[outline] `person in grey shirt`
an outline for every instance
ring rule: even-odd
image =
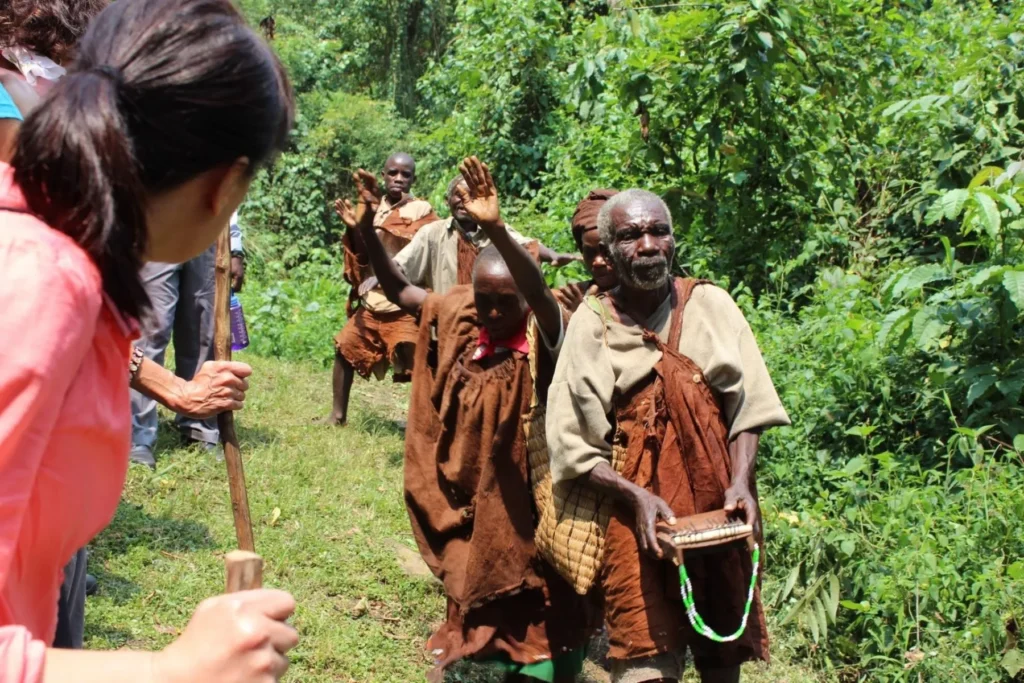
[[[135,343],[148,358],[162,365],[167,347],[173,336],[175,357],[175,373],[183,379],[190,380],[204,363],[214,357],[214,278],[216,245],[193,259],[182,264],[148,263],[142,268],[142,279],[152,303],[151,313],[143,325],[143,337]],[[131,391],[132,433],[131,461],[155,468],[154,447],[157,436],[157,402],[135,390]],[[174,420],[186,444],[196,444],[207,450],[216,450],[219,436],[215,417],[202,420],[178,414]],[[239,292],[243,286],[245,267],[241,233],[237,213],[231,217],[231,284],[233,292]]]

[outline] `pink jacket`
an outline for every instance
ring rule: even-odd
[[[111,521],[124,483],[130,439],[129,390],[127,372],[131,341],[136,332],[104,298],[100,275],[90,258],[72,240],[28,214],[9,211],[27,208],[8,165],[0,163],[0,682],[41,681],[47,645],[53,641],[63,564]]]

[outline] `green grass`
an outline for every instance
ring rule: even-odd
[[[394,421],[404,417],[407,407],[406,386],[356,380],[349,427],[342,429],[312,425],[310,419],[326,413],[329,403],[329,372],[312,365],[245,357],[256,369],[246,408],[238,417],[257,550],[265,559],[265,585],[291,590],[300,605],[293,621],[303,639],[293,655],[290,681],[419,681],[431,664],[423,646],[433,626],[442,618],[444,599],[438,583],[403,571],[401,562],[418,559],[402,500],[402,437]],[[159,648],[169,643],[184,627],[193,609],[204,597],[224,591],[223,554],[236,546],[225,470],[210,454],[178,447],[173,427],[162,424],[156,473],[133,465],[115,519],[93,544],[90,569],[100,579],[100,592],[87,602],[87,648]],[[784,663],[786,646],[775,647],[776,661],[770,668],[750,667],[748,681],[819,681],[807,670]],[[452,671],[448,681],[497,681],[493,670],[467,665]]]

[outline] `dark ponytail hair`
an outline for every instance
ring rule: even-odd
[[[250,30],[229,0],[133,0],[116,2],[99,14],[78,47],[78,56],[68,75],[56,84],[44,102],[24,121],[12,166],[30,209],[49,225],[73,238],[91,257],[101,272],[104,290],[123,314],[139,319],[150,304],[138,274],[147,243],[146,196],[178,186],[201,173],[244,157],[250,159],[250,173],[271,161],[284,146],[295,115],[291,88],[281,64],[260,37]]]

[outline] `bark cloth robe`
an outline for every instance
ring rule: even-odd
[[[678,517],[721,508],[732,476],[727,442],[740,431],[789,423],[745,319],[726,292],[705,282],[677,279],[672,294],[643,326],[626,326],[612,319],[608,301],[591,296],[572,318],[549,395],[547,429],[554,482],[570,481],[610,458],[612,443],[626,447],[626,458],[620,474],[666,500]],[[719,645],[693,632],[681,603],[678,573],[669,561],[656,561],[638,550],[632,513],[617,506],[607,529],[604,564],[599,578],[610,644],[609,657],[621,664],[651,660],[692,650],[699,664],[722,667],[768,657],[768,636],[758,595],[745,633],[737,642]],[[719,633],[733,632],[741,620],[751,569],[751,558],[742,550],[686,559],[699,613]]]
[[[471,286],[456,286],[446,295],[430,294],[422,308],[407,432],[404,475],[406,504],[421,555],[436,576],[442,580],[448,600],[446,622],[427,643],[442,668],[464,657],[486,658],[503,654],[516,663],[532,664],[581,647],[593,631],[595,619],[588,600],[581,597],[540,558],[533,543],[535,517],[529,480],[526,444],[521,417],[529,408],[533,386],[527,354],[510,350],[483,366],[471,360],[478,343],[479,327]],[[554,364],[546,347],[539,359],[538,385],[549,381]],[[436,362],[430,362],[430,340],[436,328]]]
[[[348,322],[335,338],[336,349],[364,379],[374,374],[379,380],[383,378],[390,363],[394,366],[393,381],[408,381],[411,377],[412,350],[411,345],[415,343],[418,327],[415,319],[388,301],[379,288],[373,290],[360,300],[358,289],[362,282],[374,274],[367,255],[360,252],[350,229],[346,229],[342,242],[344,250],[344,277],[351,287],[347,306]],[[374,217],[374,225],[388,254],[393,256],[401,251],[413,238],[420,228],[438,219],[429,204],[423,200],[409,198],[393,205],[384,197]]]

